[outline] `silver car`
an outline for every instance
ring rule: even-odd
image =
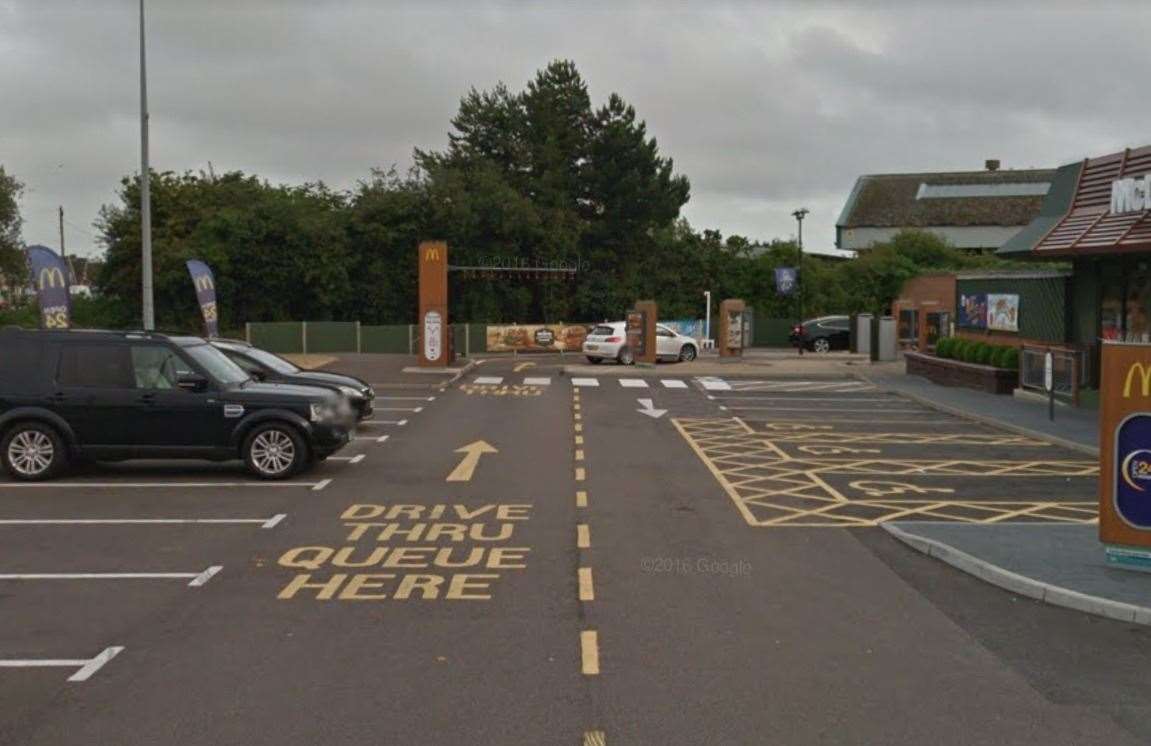
[[[627,345],[625,321],[597,325],[589,333],[583,345],[583,351],[590,363],[598,364],[605,360],[614,360],[623,365],[631,365],[634,361],[634,355]],[[681,334],[665,326],[656,324],[657,357],[662,360],[687,361],[693,360],[698,356],[699,344],[695,338]]]

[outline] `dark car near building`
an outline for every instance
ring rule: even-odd
[[[327,388],[255,382],[220,351],[199,337],[166,335],[146,332],[4,330],[0,334],[0,461],[14,479],[33,481],[60,476],[74,459],[121,460],[137,458],[243,460],[251,472],[264,479],[283,479],[336,452],[350,440],[355,418],[345,398]]]
[[[370,385],[355,377],[335,372],[302,369],[284,358],[243,341],[218,339],[211,342],[256,380],[261,381],[319,386],[335,390],[347,397],[360,421],[372,414],[375,394]]]
[[[788,339],[794,347],[799,345],[801,338],[805,349],[817,352],[827,352],[835,350],[845,350],[850,348],[850,317],[845,315],[835,315],[811,319],[793,327]]]

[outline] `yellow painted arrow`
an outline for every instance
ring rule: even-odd
[[[471,481],[474,472],[479,462],[481,455],[498,453],[498,450],[483,440],[478,440],[457,449],[456,453],[465,453],[464,457],[451,473],[447,476],[446,481],[452,482],[465,481]]]
[[[533,362],[525,362],[515,365],[513,372],[520,372],[528,368],[535,367],[536,364]]]

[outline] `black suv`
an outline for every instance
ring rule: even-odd
[[[316,386],[333,389],[347,397],[359,420],[363,420],[372,414],[375,394],[370,385],[359,379],[345,374],[325,371],[304,370],[284,358],[243,341],[224,339],[214,339],[211,343],[223,352],[255,380]]]
[[[203,338],[140,332],[73,331],[32,331],[9,328],[0,331],[0,459],[11,476],[21,480],[44,480],[61,474],[72,458],[115,460],[134,458],[198,458],[216,460],[242,459],[254,474],[265,479],[283,479],[335,452],[349,442],[355,419],[345,399],[330,389],[256,382]]]

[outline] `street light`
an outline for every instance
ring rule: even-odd
[[[802,232],[803,220],[810,211],[806,208],[799,208],[792,213],[798,224],[798,235],[797,246],[798,260],[796,273],[797,281],[798,326],[799,354],[803,356],[804,348],[803,307],[803,273],[802,269],[803,251],[803,236]]]
[[[141,219],[142,243],[141,265],[142,273],[142,321],[145,330],[153,330],[155,326],[153,298],[153,281],[150,196],[150,184],[146,74],[145,19],[144,10],[144,0],[139,0],[140,69],[141,163],[140,207]]]

